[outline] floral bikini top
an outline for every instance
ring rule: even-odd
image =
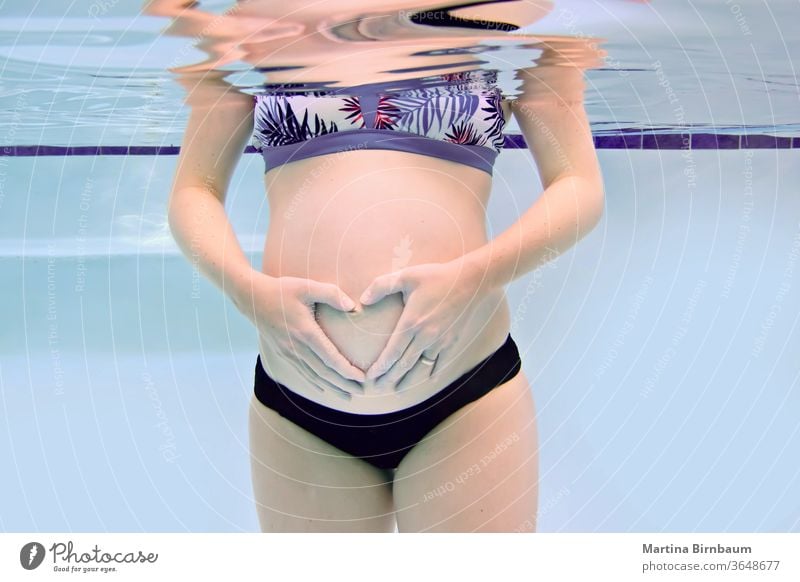
[[[262,155],[268,170],[290,162],[320,155],[356,149],[382,149],[402,151],[441,158],[468,165],[492,173],[493,164],[504,142],[503,132],[505,124],[501,103],[503,96],[496,84],[496,72],[483,69],[395,83],[375,83],[340,89],[292,90],[293,84],[264,85],[264,90],[255,94],[255,120],[252,144]]]

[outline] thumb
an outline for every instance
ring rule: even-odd
[[[373,281],[362,294],[359,301],[366,306],[377,302],[386,296],[405,290],[405,280],[401,272],[378,276]]]
[[[328,283],[318,283],[312,285],[306,294],[306,299],[316,303],[324,303],[341,311],[353,311],[356,307],[356,303],[336,285]]]

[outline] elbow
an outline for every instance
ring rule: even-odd
[[[590,198],[591,199],[590,222],[590,230],[593,230],[600,222],[605,212],[605,193],[601,182],[598,187],[592,190]]]
[[[172,238],[180,251],[187,257],[190,256],[192,235],[190,229],[191,219],[185,216],[185,204],[180,204],[176,197],[170,197],[167,210],[167,224]]]
[[[167,223],[171,234],[174,240],[180,244],[182,236],[183,226],[186,220],[182,220],[183,210],[186,206],[182,201],[183,197],[180,190],[171,192],[167,203]]]
[[[579,192],[581,192],[580,213],[579,227],[581,232],[581,237],[589,233],[600,223],[605,211],[605,195],[602,178],[596,178],[580,178]]]
[[[167,223],[171,234],[174,239],[177,231],[178,220],[177,214],[177,205],[175,202],[175,198],[174,194],[171,194],[168,201],[167,206]]]

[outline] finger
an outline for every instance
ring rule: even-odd
[[[304,295],[304,299],[309,302],[318,303],[324,303],[341,311],[353,311],[356,307],[355,301],[342,291],[337,285],[325,283],[313,283],[310,288]]]
[[[403,390],[407,387],[411,374],[410,373],[411,368],[420,368],[424,370],[424,373],[430,377],[437,362],[438,354],[438,348],[431,346],[421,352],[417,360],[411,364],[410,363],[409,371],[398,380],[394,385],[395,392],[399,392]],[[433,361],[431,362],[427,362],[423,360],[423,357]],[[404,359],[408,353],[408,350],[404,355]]]
[[[392,273],[380,276],[374,279],[372,282],[362,294],[359,301],[364,305],[369,305],[377,302],[386,296],[395,293],[405,291],[405,281],[401,273]]]
[[[315,389],[321,393],[325,393],[325,388],[322,383],[318,381],[316,374],[305,364],[303,359],[299,354],[299,350],[300,346],[296,344],[294,347],[284,349],[280,347],[276,350],[282,359],[289,363],[301,377],[302,377]]]
[[[360,382],[365,381],[365,375],[363,371],[357,368],[344,357],[325,334],[319,326],[315,323],[304,339],[309,348],[319,357],[326,366],[334,370],[343,377]]]
[[[385,391],[390,387],[396,388],[396,384],[407,375],[414,363],[408,364],[408,360],[403,358],[410,348],[412,350],[413,341],[398,359],[390,367],[386,372],[375,381],[375,387],[376,391],[381,392]]]
[[[400,392],[406,388],[409,381],[410,376],[411,378],[410,369],[408,374],[407,372],[394,386],[395,393]]]
[[[330,368],[308,347],[300,347],[301,357],[302,361],[311,369],[315,377],[319,378],[334,386],[349,393],[359,393],[363,394],[365,391],[364,386],[357,382],[343,377]]]
[[[414,330],[409,327],[404,329],[401,323],[403,320],[402,315],[391,335],[387,344],[375,361],[366,372],[365,377],[368,379],[375,379],[386,373],[403,354],[413,339],[415,334]]]
[[[322,392],[330,391],[347,400],[351,400],[351,394],[334,384],[316,374],[316,373],[305,360],[301,359],[295,360],[298,369],[304,376],[314,387]]]
[[[296,343],[294,349],[290,350],[291,354],[287,359],[293,364],[297,372],[311,384],[317,391],[324,392],[331,391],[349,400],[352,395],[335,382],[331,382],[326,378],[321,376],[314,367],[314,362],[321,362],[313,352],[306,346],[302,344]]]
[[[452,356],[454,345],[454,343],[441,348],[438,352],[435,358],[435,363],[429,377],[437,379],[441,376],[442,371],[449,361],[450,357]]]
[[[437,358],[440,349],[437,349],[432,346],[427,347],[420,355],[420,359],[425,359],[435,361]]]
[[[440,349],[434,349],[433,347],[429,347],[421,353],[419,359],[420,365],[426,366],[428,370],[428,375],[431,376],[438,362],[438,358]]]
[[[292,357],[291,363],[294,367],[296,372],[302,377],[316,390],[321,393],[325,393],[325,388],[321,382],[319,382],[313,373],[303,361]]]
[[[426,355],[425,357],[429,357],[434,362],[429,366],[430,368],[429,373],[429,377],[433,378],[435,372],[439,364],[440,359],[441,355],[441,351],[434,356],[430,357]]]
[[[380,379],[376,384],[377,390],[384,390],[391,386],[397,389],[400,382],[410,371],[414,367],[418,365],[420,356],[427,347],[420,339],[418,334],[395,364]]]

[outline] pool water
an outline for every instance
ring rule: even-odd
[[[703,1],[642,4],[618,0],[604,3],[562,2],[530,32],[605,37],[605,66],[587,72],[586,102],[606,184],[606,212],[598,227],[569,252],[508,286],[513,328],[537,402],[541,450],[539,531],[800,531],[800,365],[800,196],[800,92],[795,64],[800,54],[797,2],[743,3]],[[217,289],[197,275],[171,239],[164,211],[187,109],[165,67],[199,58],[182,39],[162,36],[163,20],[139,15],[137,2],[61,2],[0,5],[0,282],[0,465],[7,468],[0,484],[0,531],[258,531],[249,474],[246,415],[257,351],[255,330]],[[490,232],[497,234],[516,220],[541,191],[533,159],[512,123],[506,148],[498,159],[489,214]],[[227,205],[232,223],[253,265],[259,264],[268,215],[258,155],[244,155],[233,179]]]

